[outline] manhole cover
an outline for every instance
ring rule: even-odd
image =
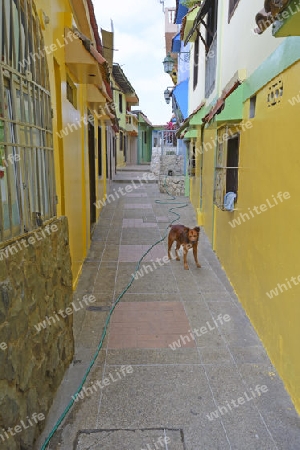
[[[158,450],[185,450],[183,430],[179,429],[168,429],[163,428],[159,429],[134,429],[130,430],[118,429],[113,430],[109,429],[105,430],[82,430],[78,432],[74,446],[74,450]]]

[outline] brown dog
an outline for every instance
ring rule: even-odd
[[[184,269],[187,270],[189,269],[187,262],[187,254],[189,249],[193,247],[193,253],[196,265],[199,269],[201,266],[198,261],[197,252],[200,229],[199,227],[195,227],[193,230],[183,225],[170,225],[171,229],[169,233],[168,240],[168,258],[171,259],[170,251],[174,241],[176,241],[176,250],[175,248],[176,260],[179,261],[180,259],[178,253],[179,248],[182,244],[183,249]]]

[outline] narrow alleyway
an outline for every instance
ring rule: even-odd
[[[142,263],[138,277],[123,297],[113,313],[104,344],[79,397],[50,443],[50,450],[85,450],[89,449],[114,450],[223,450],[227,449],[248,450],[300,450],[300,434],[299,419],[278,375],[269,360],[255,332],[238,301],[202,229],[198,253],[202,269],[197,269],[190,252],[188,258],[190,270],[184,271],[182,261],[166,262],[166,240],[154,247]],[[93,240],[74,298],[82,300],[85,295],[95,295],[96,301],[74,313],[75,356],[56,397],[48,418],[45,432],[36,445],[38,450],[76,391],[97,348],[110,306],[127,285],[139,259],[146,250],[163,236],[169,222],[175,218],[168,210],[172,206],[155,203],[156,199],[171,201],[166,195],[160,194],[156,183],[136,183],[137,188],[125,194],[124,188],[138,172],[120,172],[111,187],[111,193],[122,187],[124,193],[104,207],[94,233]],[[194,228],[196,224],[194,212],[186,197],[175,200],[188,202],[188,207],[179,210],[181,217],[178,222]],[[140,179],[149,168],[141,166]]]

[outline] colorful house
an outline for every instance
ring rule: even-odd
[[[0,427],[5,430],[16,425],[28,415],[39,413],[45,417],[51,405],[53,396],[73,356],[72,314],[60,319],[58,311],[70,310],[73,292],[89,249],[93,228],[105,200],[106,184],[113,162],[107,142],[108,136],[113,137],[118,130],[115,118],[109,67],[102,53],[102,47],[91,1],[21,1],[7,0],[0,3],[1,47],[0,72],[0,331],[2,345],[0,371],[1,380],[0,397],[5,413],[0,413]],[[32,448],[34,440],[43,426],[43,421],[4,442],[4,434],[0,435],[1,449]]]
[[[152,135],[153,125],[147,117],[142,111],[134,110],[131,112],[136,115],[138,123],[138,148],[137,146],[138,155],[137,164],[147,164],[151,162],[152,148]]]
[[[197,213],[198,221],[204,228],[242,304],[286,386],[296,407],[300,412],[300,363],[298,345],[300,334],[298,319],[300,313],[298,256],[300,249],[298,234],[300,185],[299,180],[300,161],[298,152],[297,122],[300,109],[299,86],[300,56],[299,19],[300,1],[285,2],[234,0],[205,0],[197,6],[194,20],[183,23],[182,35],[184,44],[190,43],[192,48],[189,91],[189,116],[181,131],[195,133],[190,142],[190,167],[194,168],[190,178],[190,197]]]
[[[116,110],[115,110],[119,125],[119,132],[117,138],[116,149],[117,167],[122,167],[126,165],[126,163],[137,164],[137,143],[138,129],[136,117],[131,114],[131,107],[139,105],[139,100],[135,91],[125,74],[123,70],[119,64],[114,63],[112,68],[113,80],[113,84],[114,102],[116,106]]]

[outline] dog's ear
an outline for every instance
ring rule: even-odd
[[[191,228],[185,227],[184,227],[183,231],[184,233],[188,233],[190,229]]]
[[[200,227],[195,227],[194,230],[199,233],[200,231]]]

